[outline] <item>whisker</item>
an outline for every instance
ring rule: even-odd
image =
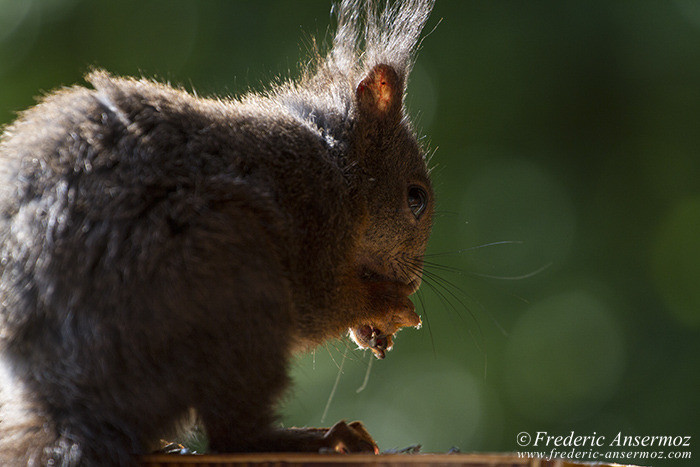
[[[501,276],[485,274],[466,271],[467,274],[482,278],[502,280],[522,280],[530,278],[544,271],[553,265],[552,261],[534,271],[523,275],[515,276]]]
[[[464,323],[467,330],[478,350],[483,354],[485,354],[485,347],[480,344],[484,342],[484,335],[478,320],[471,309],[458,298],[455,298],[469,314],[477,328],[479,338],[477,338],[471,328],[465,320],[463,316],[449,298],[439,289],[441,288],[452,295],[454,298],[454,294],[446,287],[438,282],[437,279],[429,278],[426,283],[436,295],[443,305],[452,310],[460,319]]]
[[[447,293],[462,306],[470,315],[476,324],[479,330],[479,334],[483,336],[478,321],[469,306],[450,290],[450,288],[440,282],[444,281],[449,285],[453,285],[444,279],[435,275],[429,271],[424,271],[423,280],[442,300],[443,304],[448,305],[465,324],[464,318],[452,301],[448,297]]]
[[[505,280],[523,280],[534,276],[544,271],[554,264],[551,262],[527,274],[515,276],[505,276],[491,275],[483,273],[479,273],[445,265],[428,261],[423,261],[424,268],[428,268],[460,275],[471,275],[479,278]],[[527,300],[519,296],[513,295],[514,297],[527,303],[529,303]]]
[[[419,289],[416,294],[421,306],[425,320],[434,356],[436,356],[435,342],[433,336],[427,309],[423,300],[421,291]],[[410,276],[406,273],[420,274],[423,269],[412,263],[414,262],[404,256],[403,260],[398,262],[398,266],[404,276]]]
[[[425,270],[424,263],[418,258],[410,259],[404,258],[403,267],[415,273],[423,272],[423,282],[433,291],[440,301],[445,307],[450,309],[466,324],[462,315],[457,309],[452,300],[456,300],[470,315],[476,325],[479,337],[478,339],[474,334],[471,327],[467,325],[467,330],[478,350],[482,353],[484,360],[484,377],[486,377],[488,365],[488,359],[485,340],[483,332],[478,320],[469,306],[449,288],[452,287],[460,293],[466,298],[476,303],[484,313],[488,314],[481,303],[458,286],[429,270]],[[492,319],[500,331],[506,335],[507,334],[494,317],[489,314]],[[461,272],[458,270],[449,272]],[[435,264],[437,267],[442,265]]]
[[[460,293],[466,298],[474,302],[480,308],[482,312],[488,316],[494,324],[504,336],[508,336],[508,332],[504,329],[498,320],[492,314],[487,312],[483,304],[470,294],[460,287],[447,279],[443,277],[437,276],[433,273],[433,276],[438,278],[445,283]]]
[[[532,304],[531,303],[529,300],[517,294],[511,292],[507,292],[508,295],[528,305]]]
[[[424,314],[425,321],[427,330],[429,335],[432,349],[434,357],[437,357],[433,335],[430,324],[430,319],[429,321],[427,309],[423,300],[421,291],[419,290],[416,294],[419,301]]]
[[[457,216],[461,214],[455,211],[439,210],[434,210],[433,213],[433,215],[446,215]]]
[[[431,276],[431,280],[435,281],[436,283],[441,281],[445,284],[441,284],[444,290],[448,291],[470,314],[478,326],[478,323],[473,313],[448,287],[451,287],[462,295],[467,299],[477,304],[483,313],[489,316],[492,321],[503,335],[508,336],[507,332],[493,315],[487,312],[484,306],[476,298],[454,283],[449,280],[430,271],[423,268],[424,279],[426,274]],[[461,274],[464,272],[456,268],[454,271],[448,271]]]
[[[431,262],[427,261],[423,261],[424,267],[428,267],[432,269],[436,269],[448,272],[450,272],[462,275],[465,272],[461,269],[449,266]]]
[[[445,256],[458,254],[475,250],[488,247],[500,245],[513,244],[523,244],[523,241],[498,241],[466,248],[457,250],[456,251],[435,253],[425,254],[425,257]]]
[[[434,285],[438,286],[447,293],[461,305],[465,309],[468,311],[475,322],[477,321],[471,309],[449,288],[452,287],[464,294],[466,298],[474,299],[458,287],[447,280],[429,271],[424,271],[424,280],[428,281],[427,283],[433,282]],[[463,320],[463,318],[459,312],[456,313],[459,315]],[[456,311],[456,307],[451,307]]]
[[[457,285],[441,276],[439,276],[432,271],[423,268],[423,272],[424,276],[427,274],[437,281],[437,280],[441,281],[450,286],[461,293],[467,298],[474,300],[474,297],[473,297]],[[454,268],[444,267],[444,270],[461,274],[464,271]],[[413,267],[418,268],[418,264],[412,264]],[[436,269],[442,266],[435,264]]]

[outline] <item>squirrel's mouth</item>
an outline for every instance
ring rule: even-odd
[[[386,352],[393,347],[393,337],[402,327],[420,327],[422,321],[415,311],[415,307],[408,297],[418,289],[420,282],[420,277],[408,282],[402,282],[379,274],[367,268],[363,268],[360,276],[373,309],[368,313],[371,317],[357,326],[350,328],[349,332],[351,337],[361,349],[371,349],[375,356],[380,359],[385,358]]]
[[[386,352],[393,347],[393,342],[392,335],[387,335],[385,334],[377,328],[369,324],[365,324],[358,327],[350,329],[350,337],[356,342],[360,348],[367,348],[371,349],[375,356],[380,359],[384,359]]]

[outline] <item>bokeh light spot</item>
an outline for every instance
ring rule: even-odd
[[[670,213],[661,226],[652,251],[652,266],[655,284],[665,302],[670,313],[683,324],[695,326],[700,325],[700,287],[698,283],[700,276],[700,197],[683,200],[679,202],[672,208]]]
[[[624,366],[625,354],[622,331],[613,317],[612,310],[599,298],[585,291],[576,290],[553,297],[533,306],[518,322],[510,338],[506,352],[507,384],[508,392],[516,410],[533,419],[542,421],[573,420],[591,412],[609,397],[617,387]]]

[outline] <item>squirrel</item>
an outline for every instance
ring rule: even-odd
[[[0,143],[0,465],[131,465],[194,408],[214,452],[299,451],[379,452],[376,444],[360,422],[339,422],[330,429],[277,427],[275,406],[289,384],[288,367],[293,355],[348,333],[358,346],[383,359],[399,329],[421,324],[409,296],[418,289],[435,203],[424,149],[405,111],[404,94],[422,29],[433,6],[433,0],[412,0],[378,5],[360,0],[344,0],[336,7],[337,29],[328,53],[317,52],[298,78],[237,98],[205,98],[147,79],[121,78],[99,70],[86,75],[91,87],[74,86],[51,93],[5,128]]]

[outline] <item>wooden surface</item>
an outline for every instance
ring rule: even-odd
[[[308,466],[327,466],[331,467],[368,465],[392,467],[404,466],[409,467],[433,466],[504,467],[550,467],[615,466],[619,464],[593,463],[581,463],[558,460],[524,459],[512,454],[390,454],[378,455],[352,454],[348,455],[334,454],[267,453],[250,454],[192,455],[163,454],[142,456],[140,466],[145,467],[179,467],[191,466],[195,467],[254,466],[297,467]]]

